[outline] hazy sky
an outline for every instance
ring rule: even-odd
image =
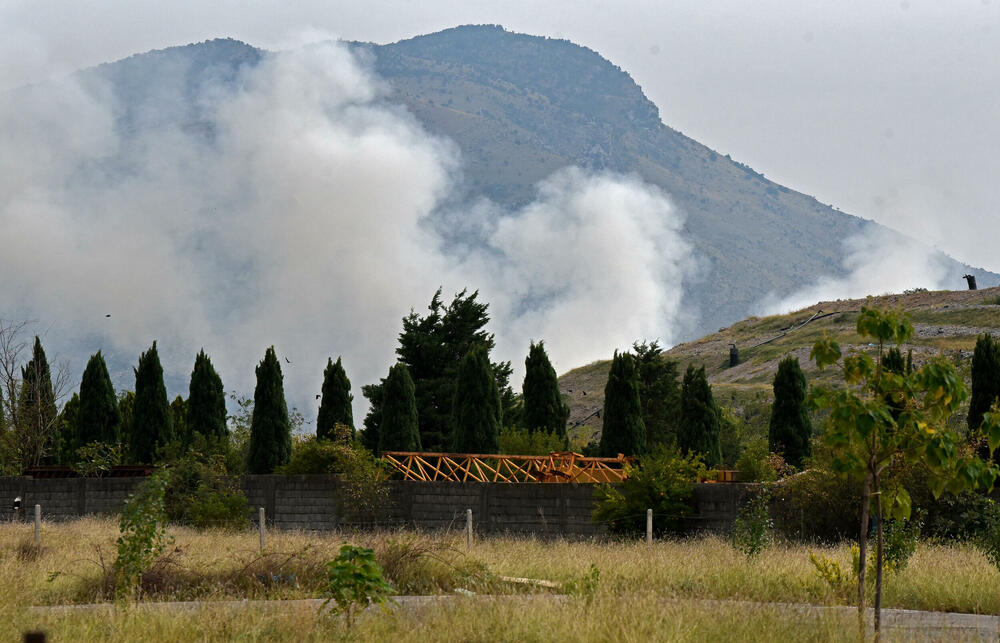
[[[147,50],[227,35],[274,49],[331,35],[347,39],[388,42],[460,24],[500,23],[510,30],[566,38],[596,50],[630,73],[660,109],[663,122],[785,184],[847,211],[898,228],[973,264],[1000,271],[1000,256],[993,250],[1000,192],[1000,117],[1000,0],[976,0],[876,2],[849,0],[822,2],[807,0],[628,2],[417,1],[365,2],[328,0],[289,2],[183,1],[76,2],[38,0],[6,1],[0,7],[0,87],[8,87]]]

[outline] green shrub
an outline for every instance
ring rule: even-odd
[[[768,441],[766,437],[756,437],[746,444],[735,466],[738,472],[740,482],[774,482],[778,476],[771,454],[768,449]]]
[[[788,539],[809,541],[832,542],[856,538],[860,523],[861,484],[821,469],[811,469],[776,482],[771,487],[773,496],[772,513],[777,533]]]
[[[883,537],[883,556],[884,568],[890,571],[900,571],[905,568],[916,549],[923,525],[923,510],[915,510],[912,515],[910,520],[886,520],[884,524]],[[874,567],[876,551],[873,547],[871,560]]]
[[[336,604],[333,611],[346,617],[348,627],[352,627],[354,614],[360,609],[364,609],[373,604],[383,604],[393,593],[393,589],[383,578],[381,568],[375,560],[374,550],[345,544],[341,548],[337,558],[327,563],[328,578],[324,590],[328,597],[321,607],[322,611],[331,601]]]
[[[772,537],[773,522],[769,514],[770,493],[765,489],[761,489],[749,497],[740,507],[730,535],[731,541],[734,547],[748,558],[754,558],[770,545]]]
[[[161,470],[140,483],[126,501],[119,520],[120,535],[117,541],[117,554],[114,566],[115,594],[122,598],[135,596],[143,573],[147,571],[162,552],[168,541],[165,529],[166,515],[164,499],[167,485],[168,473]]]
[[[120,444],[110,444],[102,442],[92,442],[76,449],[76,463],[71,467],[73,471],[82,477],[101,477],[110,470],[112,466],[121,465],[123,457],[123,450]]]
[[[183,457],[168,463],[169,475],[165,493],[165,504],[166,516],[171,522],[201,528],[243,529],[249,525],[249,510],[246,498],[233,477],[227,475],[225,467],[225,456],[221,454],[206,455],[192,449]],[[198,434],[196,440],[205,438]]]
[[[511,455],[548,455],[553,452],[565,451],[568,447],[567,440],[557,434],[542,430],[530,431],[526,429],[514,427],[506,427],[501,429],[499,437],[500,453]]]
[[[276,469],[276,473],[288,475],[319,474],[336,474],[338,478],[338,499],[342,516],[349,521],[368,524],[376,522],[383,517],[389,506],[389,486],[379,477],[380,463],[358,440],[348,442],[344,440],[320,440],[313,436],[297,436],[293,441],[292,457],[288,463]]]
[[[989,504],[985,507],[982,519],[984,525],[980,529],[979,533],[974,537],[973,541],[993,566],[1000,570],[1000,506],[992,500],[988,500]]]
[[[657,446],[652,453],[641,458],[637,467],[628,467],[626,480],[616,485],[599,485],[596,490],[597,504],[592,517],[595,522],[606,524],[613,534],[637,534],[645,532],[647,509],[652,509],[654,514],[654,530],[660,534],[675,531],[680,527],[684,518],[692,512],[690,501],[695,483],[701,477],[707,477],[709,473],[700,454],[683,454],[675,447]]]

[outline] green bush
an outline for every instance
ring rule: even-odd
[[[833,542],[856,538],[860,523],[861,484],[819,468],[807,470],[774,483],[771,488],[774,500],[772,510],[776,531],[786,538],[794,540]]]
[[[924,512],[916,509],[909,520],[886,520],[884,524],[883,541],[883,560],[885,569],[892,571],[900,571],[906,567],[916,548],[922,529]],[[873,547],[873,567],[875,560]]]
[[[700,454],[683,454],[675,447],[657,446],[651,454],[641,457],[638,466],[627,468],[628,476],[625,481],[616,485],[601,485],[596,488],[597,504],[592,517],[595,522],[606,524],[613,534],[639,534],[645,532],[647,509],[652,509],[654,514],[654,528],[658,535],[678,530],[684,518],[692,512],[690,501],[695,483],[701,477],[707,477],[709,473]]]
[[[243,529],[249,525],[249,510],[245,496],[233,477],[227,475],[225,467],[225,456],[221,454],[206,455],[191,448],[186,455],[167,464],[169,475],[165,495],[166,518],[175,523],[201,528]],[[199,434],[196,439],[205,439]]]
[[[770,493],[765,489],[761,489],[744,501],[740,507],[730,535],[731,541],[734,547],[748,558],[754,558],[770,545],[772,537],[773,522],[769,514]]]
[[[117,554],[114,566],[114,582],[116,595],[121,598],[135,598],[142,576],[159,556],[169,541],[165,529],[166,518],[165,498],[168,476],[166,471],[158,471],[141,483],[126,501],[119,520],[120,535],[117,541]]]
[[[766,437],[758,437],[752,439],[744,448],[736,464],[740,482],[772,482],[776,480],[778,475],[774,465],[775,461],[768,449],[768,441]]]
[[[348,627],[352,626],[354,613],[374,604],[383,604],[394,592],[392,587],[383,579],[382,570],[375,560],[374,551],[371,549],[344,544],[337,558],[327,563],[328,580],[324,589],[328,597],[321,607],[322,611],[331,601],[335,603],[334,612],[345,615]]]
[[[380,463],[357,439],[350,442],[343,440],[320,440],[313,436],[296,436],[293,440],[292,458],[288,463],[276,469],[276,473],[287,475],[320,474],[336,474],[338,478],[338,499],[343,517],[347,520],[366,524],[377,522],[385,515],[389,501],[389,486],[379,477]]]
[[[499,439],[500,453],[511,455],[548,455],[553,452],[565,451],[568,447],[567,440],[557,434],[541,430],[532,431],[515,427],[506,427],[501,429]]]

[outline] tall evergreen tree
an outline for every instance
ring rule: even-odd
[[[398,363],[391,367],[382,387],[380,395],[381,416],[378,428],[378,451],[422,451],[414,384],[406,364]]]
[[[529,352],[525,360],[525,374],[522,387],[523,412],[521,419],[522,426],[530,431],[538,430],[553,433],[562,438],[566,439],[566,425],[570,409],[563,399],[558,384],[558,378],[541,341],[536,344],[532,342],[529,345]]]
[[[177,395],[170,405],[171,417],[174,430],[175,439],[179,441],[181,445],[188,446],[191,444],[192,436],[187,425],[187,402],[181,395]]]
[[[615,351],[605,390],[602,433],[600,443],[600,452],[603,457],[615,457],[620,453],[630,457],[644,454],[646,445],[646,428],[643,422],[639,388],[638,373],[634,357],[629,353],[619,353]]]
[[[339,356],[335,364],[328,357],[328,364],[324,372],[321,403],[318,412],[316,433],[318,439],[331,440],[335,438],[335,425],[340,424],[351,427],[353,436],[354,424],[352,406],[353,396],[350,392],[351,385]]]
[[[805,404],[807,382],[796,357],[787,357],[780,361],[773,382],[774,401],[769,426],[769,448],[772,452],[781,453],[789,464],[801,468],[804,459],[810,455],[812,427]],[[902,357],[898,352],[900,370],[904,368]]]
[[[256,384],[251,425],[248,461],[248,472],[255,474],[270,474],[277,467],[287,463],[291,456],[291,426],[283,389],[283,374],[273,346],[268,348],[263,359],[256,368]]]
[[[657,445],[676,443],[678,426],[680,418],[680,388],[677,381],[677,367],[675,362],[666,358],[657,341],[651,343],[637,342],[633,345],[637,365],[643,418],[647,435],[647,452]]]
[[[376,384],[362,385],[362,393],[369,401],[369,409],[363,421],[363,429],[361,433],[361,441],[363,446],[375,454],[379,454],[379,427],[381,422],[382,412],[381,405],[385,382],[385,377]]]
[[[76,464],[76,442],[78,434],[78,423],[80,407],[80,396],[75,392],[60,412],[58,422],[58,431],[53,450],[57,464],[66,465]]]
[[[468,294],[464,289],[446,306],[441,298],[441,289],[437,290],[428,308],[428,314],[422,317],[414,311],[404,318],[397,353],[400,362],[406,364],[414,383],[422,445],[428,450],[446,451],[451,445],[451,407],[459,364],[473,344],[484,344],[488,353],[494,348],[494,336],[482,330],[489,321],[488,304],[478,300],[478,291]],[[517,402],[509,383],[512,371],[509,361],[492,364],[499,391],[504,415],[512,410]],[[378,384],[362,389],[370,401],[379,395]]]
[[[192,439],[197,433],[213,443],[227,442],[229,436],[226,420],[227,416],[225,392],[221,378],[216,371],[210,359],[202,349],[196,357],[189,384],[189,396],[187,400],[187,415],[186,419],[187,429]]]
[[[100,442],[114,446],[121,442],[121,429],[122,421],[115,392],[102,354],[99,350],[88,361],[81,380],[76,421],[76,431],[69,441],[70,450],[75,454],[76,449],[92,442]]]
[[[497,453],[499,449],[499,434],[502,422],[500,393],[484,345],[474,345],[463,359],[459,367],[453,401],[452,424],[452,448],[455,452],[466,453]]]
[[[132,424],[130,434],[131,442],[130,449],[132,457],[139,463],[153,463],[157,449],[171,442],[174,438],[172,415],[163,378],[163,371],[158,354],[155,340],[150,349],[141,354],[135,373],[136,379]]]
[[[719,465],[722,461],[720,439],[720,422],[719,411],[715,401],[703,367],[696,369],[690,364],[684,376],[681,394],[681,418],[678,434],[678,447],[685,451],[705,454],[705,463],[709,466]]]
[[[133,424],[135,395],[134,391],[122,391],[118,397],[118,407],[121,418],[121,444],[123,445],[124,457],[130,462],[136,462],[131,452],[131,446],[133,442]]]
[[[23,464],[37,465],[50,447],[53,436],[56,431],[58,414],[51,379],[50,369],[40,339],[36,335],[31,360],[21,369],[22,377],[18,403],[18,416],[17,421],[19,448],[22,454]]]
[[[898,347],[891,347],[883,357],[882,366],[885,371],[901,375],[905,373],[906,367],[906,362],[903,357],[901,352]]]
[[[970,434],[978,434],[984,413],[988,412],[993,404],[1000,396],[1000,343],[988,333],[978,337],[973,354],[971,375],[972,387],[967,423]]]

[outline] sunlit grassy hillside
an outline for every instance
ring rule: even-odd
[[[679,344],[666,352],[667,357],[677,360],[681,376],[689,364],[706,367],[717,403],[740,410],[748,403],[768,403],[771,398],[771,383],[779,361],[789,355],[797,357],[810,381],[833,380],[835,371],[819,372],[808,358],[813,343],[825,334],[838,341],[844,352],[869,349],[855,331],[858,314],[866,299],[823,302],[789,314],[764,317],[751,317],[695,341]],[[1000,287],[974,291],[942,291],[880,296],[872,299],[873,305],[904,308],[910,315],[915,327],[914,339],[904,350],[912,350],[916,365],[939,354],[955,362],[968,383],[973,349],[978,335],[988,332],[1000,334]],[[603,391],[610,359],[574,369],[560,377],[560,385],[571,406],[570,424],[577,438],[593,437],[600,429],[600,419],[590,416],[603,406]],[[729,367],[729,350],[734,343],[739,351],[740,365]]]

